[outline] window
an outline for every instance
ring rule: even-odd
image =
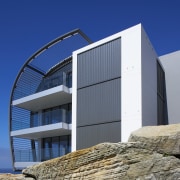
[[[38,113],[36,112],[31,112],[30,125],[30,127],[37,127],[39,125],[38,118]]]
[[[60,156],[59,142],[59,137],[52,137],[52,158],[56,158],[56,157]]]
[[[30,127],[35,127],[45,125],[59,123],[61,122],[68,123],[68,124],[71,123],[72,109],[72,104],[70,103],[68,104],[62,105],[60,106],[47,109],[43,110],[42,115],[42,119],[39,119],[39,117],[38,112],[31,112],[30,123]]]
[[[68,104],[68,108],[66,116],[66,122],[69,124],[71,124],[72,120],[72,104]]]
[[[43,160],[47,160],[51,158],[52,157],[51,153],[51,149],[52,145],[51,142],[51,138],[44,138],[43,141]]]
[[[72,73],[71,71],[67,73],[60,70],[58,71],[53,74],[43,78],[38,88],[37,87],[37,92],[38,92],[49,89],[50,88],[51,88],[61,85],[66,85],[68,87],[72,87]]]
[[[161,66],[157,60],[157,106],[158,110],[157,108],[158,116],[158,123],[159,125],[163,124],[167,124],[168,123],[167,120],[168,122],[167,107],[166,93],[165,78],[165,74]]]
[[[66,154],[70,152],[71,150],[71,136],[69,135],[65,135],[67,136],[61,136],[45,138],[42,141],[42,148],[43,146],[42,155],[42,161],[47,160],[49,159],[58,157]]]
[[[52,115],[52,124],[55,123],[61,122],[62,120],[62,113],[60,108],[56,108],[52,109],[52,113],[51,111]]]
[[[66,78],[66,86],[70,88],[72,87],[72,71],[71,71],[67,73]]]
[[[45,125],[51,124],[51,119],[52,121],[51,115],[51,111],[49,108],[47,111],[46,109],[43,113],[43,119],[42,124]]]

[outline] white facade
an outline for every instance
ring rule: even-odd
[[[72,100],[72,151],[76,151],[76,133],[77,102],[77,58],[78,54],[82,53],[89,50],[99,46],[103,44],[118,38],[121,38],[121,68],[121,88],[121,119],[121,137],[121,141],[126,142],[131,132],[145,125],[157,125],[157,93],[156,64],[157,56],[146,34],[143,29],[141,24],[140,24],[133,27],[111,36],[73,52],[73,77]]]
[[[180,79],[179,81],[180,73],[180,51],[176,51],[159,57],[159,59],[164,69],[166,78],[165,77],[166,87],[167,104],[168,118],[169,124],[175,124],[180,122],[180,113],[179,109],[180,105],[180,95],[179,97],[180,91]]]

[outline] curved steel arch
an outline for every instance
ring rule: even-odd
[[[11,129],[12,123],[11,125],[12,117],[12,106],[13,94],[16,87],[18,81],[25,68],[25,67],[29,67],[32,68],[32,67],[28,65],[28,64],[42,53],[51,47],[60,42],[68,38],[77,34],[81,35],[89,44],[93,43],[88,36],[79,29],[75,29],[71,31],[62,35],[55,39],[51,41],[37,51],[31,56],[28,58],[20,70],[15,80],[11,91],[9,107],[9,132],[10,142],[11,156],[13,168],[14,168],[14,161],[13,148],[11,134]],[[41,74],[43,74],[44,75],[42,71],[36,70],[37,71]]]
[[[18,74],[16,78],[12,89],[11,96],[10,96],[11,98],[9,99],[12,99],[12,93],[19,78],[25,67],[34,59],[46,50],[54,45],[59,42],[69,37],[74,35],[79,34],[90,44],[93,42],[79,29],[75,29],[75,30],[69,32],[61,36],[60,36],[47,44],[34,53],[31,57],[27,59],[25,63],[22,67],[21,70]]]

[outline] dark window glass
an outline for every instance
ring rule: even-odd
[[[43,123],[41,124],[46,125],[51,124],[51,119],[52,121],[51,114],[51,110],[45,110],[43,113]]]
[[[46,125],[51,124],[62,122],[69,123],[71,123],[72,110],[72,106],[71,103],[69,104],[61,105],[61,106],[53,108],[47,109],[43,111],[42,120],[42,125]]]
[[[72,122],[72,104],[68,104],[68,108],[66,118],[66,122],[69,124],[73,123]]]
[[[72,86],[72,72],[68,72],[66,76],[66,83],[67,87],[71,88]]]
[[[55,158],[66,154],[70,152],[71,150],[71,139],[70,135],[65,135],[67,136],[62,136],[54,137],[44,138],[42,141],[42,148],[43,146],[42,153],[42,161],[52,159],[50,158]]]
[[[47,77],[44,77],[41,82],[36,92],[38,92],[49,89],[50,88],[52,88],[60,85],[64,85],[68,87],[72,87],[72,74],[71,70],[70,72],[64,72],[60,70],[61,71],[58,71],[51,75]]]
[[[52,124],[55,123],[61,122],[62,120],[62,113],[60,108],[54,108],[52,111]]]
[[[165,78],[165,74],[161,66],[157,60],[157,103],[158,119],[158,123],[159,125],[163,124],[167,124],[168,122],[167,106],[166,93]]]
[[[39,125],[38,120],[38,113],[36,112],[31,112],[30,125],[30,127],[37,127]]]
[[[52,158],[56,158],[56,157],[60,156],[60,152],[59,141],[59,137],[52,137]]]
[[[67,154],[68,148],[68,136],[63,136],[61,137],[60,138],[60,154],[61,156]]]
[[[52,145],[51,142],[51,138],[44,138],[43,141],[43,160],[46,160],[51,159],[51,149]]]

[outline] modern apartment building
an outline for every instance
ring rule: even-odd
[[[139,24],[128,29],[103,39],[94,43],[80,30],[75,30],[60,37],[52,41],[43,47],[30,57],[25,63],[18,74],[12,89],[10,101],[9,121],[10,141],[13,164],[15,170],[69,153],[69,152],[88,147],[103,142],[114,142],[127,141],[131,132],[143,126],[151,125],[164,124],[168,124],[167,113],[165,77],[162,65],[152,45],[141,24]]]

